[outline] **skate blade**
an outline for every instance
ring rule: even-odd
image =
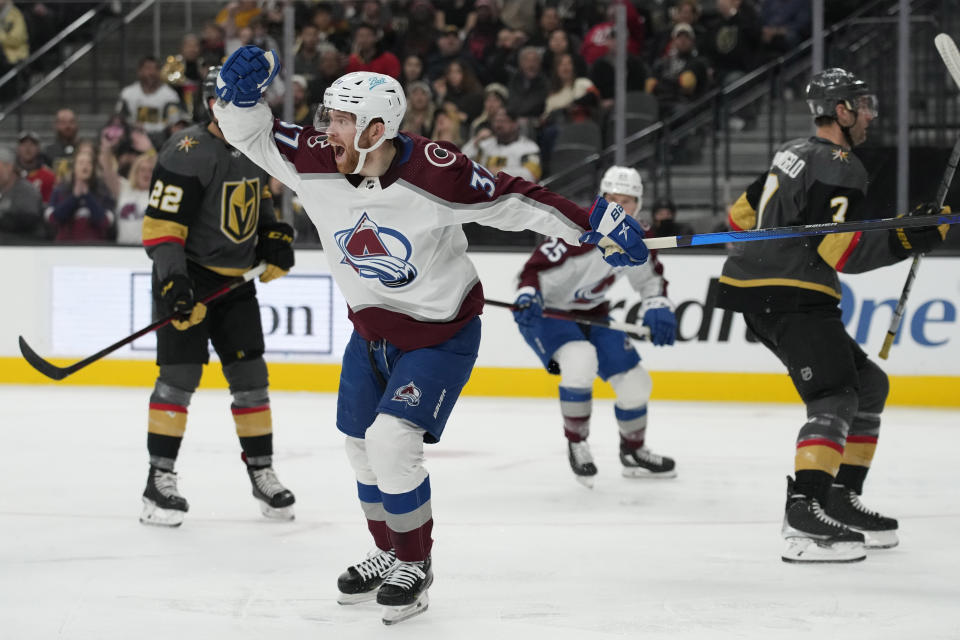
[[[623,467],[622,470],[622,476],[626,478],[635,479],[671,479],[677,477],[677,473],[676,469],[663,472],[654,472],[643,468]]]
[[[786,547],[781,557],[784,562],[801,564],[816,563],[849,563],[863,561],[866,557],[863,544],[858,542],[839,542],[831,544],[822,544],[812,538],[786,538]]]
[[[869,531],[861,529],[854,529],[864,535],[865,541],[864,546],[868,549],[886,549],[898,546],[899,542],[898,536],[896,530],[880,531]]]
[[[293,505],[277,508],[271,506],[259,500],[258,501],[262,515],[268,519],[282,521],[292,521],[295,517],[294,509]]]
[[[143,508],[139,520],[142,524],[155,526],[178,527],[183,523],[185,512],[177,510],[167,509],[160,508],[150,500],[143,498]]]
[[[585,487],[589,489],[593,489],[595,482],[595,476],[588,476],[574,475],[576,481]]]
[[[338,593],[336,600],[338,604],[346,606],[365,603],[366,602],[374,601],[376,599],[377,589],[375,588],[368,592],[355,594]]]
[[[393,625],[423,613],[427,610],[429,605],[428,592],[425,590],[418,598],[415,602],[409,605],[397,606],[383,606],[382,622],[386,625]]]

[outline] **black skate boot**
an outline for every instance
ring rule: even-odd
[[[825,511],[830,516],[853,530],[864,534],[866,548],[891,548],[898,545],[898,523],[896,519],[886,517],[865,507],[861,502],[858,494],[845,486],[835,484],[831,486]]]
[[[397,623],[426,611],[429,605],[428,590],[433,581],[433,573],[429,556],[426,560],[417,562],[398,561],[385,578],[377,593],[377,603],[383,605],[383,623],[389,625]]]
[[[393,550],[383,551],[385,550],[376,549],[369,553],[366,559],[355,565],[351,566],[338,577],[338,586],[339,594],[336,601],[340,604],[349,605],[374,600],[377,596],[377,591],[386,576],[397,561]]]
[[[591,451],[586,440],[582,440],[578,442],[573,442],[568,440],[568,457],[571,468],[578,482],[589,488],[593,488],[595,477],[597,473],[597,468],[594,463]]]
[[[150,465],[146,487],[143,494],[143,509],[139,519],[141,523],[146,524],[173,527],[180,526],[189,507],[187,500],[177,490],[177,473]]]
[[[783,536],[786,541],[786,548],[782,555],[782,561],[794,563],[840,563],[862,561],[866,556],[864,550],[864,537],[861,533],[854,531],[826,514],[821,507],[817,499],[795,492],[793,479],[788,477],[786,509],[782,529]]]
[[[272,466],[253,466],[247,465],[247,470],[252,486],[252,494],[258,501],[262,513],[266,518],[281,520],[294,520],[294,507],[295,499],[294,494],[280,483]]]
[[[671,458],[655,454],[645,446],[633,449],[621,442],[620,449],[620,460],[623,466],[622,471],[623,477],[632,478],[672,478],[676,477],[675,461]]]

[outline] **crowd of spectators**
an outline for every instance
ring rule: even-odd
[[[810,34],[810,0],[367,0],[336,2],[301,0],[293,3],[297,26],[292,87],[295,123],[309,124],[327,86],[348,71],[374,71],[397,77],[407,92],[408,110],[401,129],[461,146],[464,152],[493,171],[504,170],[536,181],[550,172],[550,150],[559,128],[568,123],[592,120],[605,127],[614,100],[615,6],[624,5],[627,17],[628,91],[652,93],[658,100],[661,116],[675,111],[718,84],[731,81]],[[4,158],[13,157],[14,173],[37,187],[44,215],[27,230],[22,215],[0,224],[5,240],[11,229],[24,229],[24,238],[138,243],[136,228],[141,216],[154,155],[166,139],[204,114],[199,95],[205,70],[245,44],[278,49],[283,23],[283,0],[238,0],[227,3],[197,34],[184,34],[179,49],[161,61],[147,55],[138,61],[136,79],[121,90],[115,110],[96,140],[78,140],[76,118],[70,109],[61,109],[53,119],[53,137],[45,147],[36,132],[21,132],[16,149],[0,149],[0,190],[23,189],[3,174]],[[28,40],[14,36],[27,21],[11,0],[0,0],[0,74],[29,53]],[[265,98],[280,116],[287,88],[280,81],[273,83]],[[750,126],[753,113],[738,114],[740,128]]]

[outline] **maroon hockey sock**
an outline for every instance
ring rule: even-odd
[[[407,532],[398,532],[388,529],[392,545],[399,560],[407,562],[423,561],[429,556],[432,548],[432,540],[431,535],[433,523],[432,518],[421,526]]]
[[[645,439],[642,435],[639,438],[635,437],[627,437],[621,434],[620,439],[620,445],[622,449],[633,451],[643,447]],[[640,434],[644,433],[641,430]]]
[[[577,417],[563,416],[564,426],[564,433],[567,439],[571,442],[579,442],[586,439],[589,435],[589,425],[590,417]]]
[[[372,535],[376,546],[382,550],[387,551],[393,548],[389,530],[386,525],[386,521],[367,519],[368,529]]]

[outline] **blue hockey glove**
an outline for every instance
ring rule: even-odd
[[[526,327],[531,325],[542,317],[543,302],[541,294],[539,291],[530,287],[522,287],[514,303],[514,308],[513,313],[516,323],[522,327]]]
[[[646,262],[649,252],[643,241],[645,231],[638,221],[626,214],[620,205],[608,202],[603,198],[598,196],[591,209],[589,220],[591,230],[580,237],[580,243],[595,244],[603,252],[604,260],[614,266],[636,266]]]
[[[646,309],[643,315],[642,324],[650,328],[650,340],[654,346],[673,345],[676,339],[677,321],[669,300],[663,297],[656,297],[644,300],[643,305]]]
[[[254,45],[248,45],[234,51],[223,65],[217,77],[216,95],[225,102],[232,102],[240,107],[251,107],[258,102],[263,92],[273,80],[281,68],[276,51],[265,52]]]

